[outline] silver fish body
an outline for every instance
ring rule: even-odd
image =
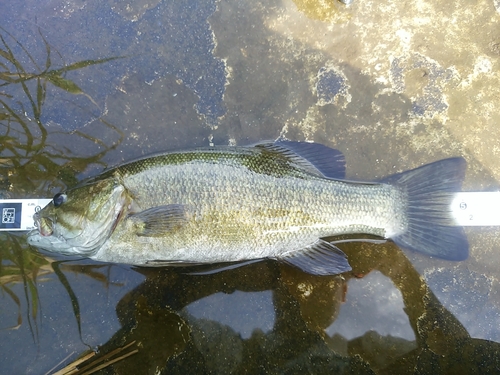
[[[448,159],[373,183],[343,181],[345,163],[341,153],[321,145],[295,142],[279,142],[254,147],[212,148],[166,154],[133,162],[114,169],[64,194],[64,199],[55,200],[35,217],[39,230],[29,234],[29,244],[51,251],[84,256],[100,261],[144,265],[192,264],[230,262],[264,258],[274,258],[291,264],[313,274],[332,274],[350,270],[344,254],[338,248],[320,238],[343,234],[364,233],[392,239],[401,246],[448,259],[463,259],[469,249],[463,233],[454,226],[449,211],[452,191],[460,187],[465,165],[461,158]],[[105,220],[89,212],[106,204],[108,213]],[[83,202],[71,196],[84,196],[91,189],[96,197]],[[81,212],[81,218],[74,218],[75,212]]]

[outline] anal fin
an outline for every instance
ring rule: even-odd
[[[337,247],[330,243],[320,239],[315,243],[301,250],[288,253],[278,258],[278,260],[296,267],[307,273],[315,275],[334,275],[349,271],[352,269],[348,262],[346,255]]]

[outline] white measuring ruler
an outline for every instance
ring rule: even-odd
[[[459,192],[461,193],[456,193],[451,205],[451,209],[457,226],[500,226],[500,192]]]
[[[0,199],[0,231],[28,231],[36,228],[34,224],[33,217],[34,213],[47,205],[52,199]]]
[[[500,226],[500,192],[460,192],[456,193],[450,207],[457,226]],[[28,231],[36,228],[34,224],[33,217],[34,213],[48,204],[53,199],[0,199],[0,212],[1,216],[0,225],[0,231]]]

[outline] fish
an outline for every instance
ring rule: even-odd
[[[312,275],[334,275],[351,270],[347,257],[339,248],[324,238],[347,234],[368,234],[391,240],[401,248],[448,260],[462,261],[468,257],[469,246],[462,227],[456,226],[450,208],[454,193],[460,191],[467,164],[462,157],[444,159],[372,182],[353,181],[345,179],[346,163],[344,155],[339,151],[317,143],[281,141],[245,146],[221,146],[166,153],[140,159],[105,171],[66,191],[56,194],[48,205],[34,215],[36,229],[28,234],[28,242],[31,246],[50,252],[93,259],[97,261],[144,266],[181,266],[234,263],[266,259],[271,259],[294,266]]]

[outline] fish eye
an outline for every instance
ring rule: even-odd
[[[55,207],[59,207],[60,206],[65,202],[66,202],[67,198],[66,194],[62,193],[57,193],[53,198],[53,203]]]

